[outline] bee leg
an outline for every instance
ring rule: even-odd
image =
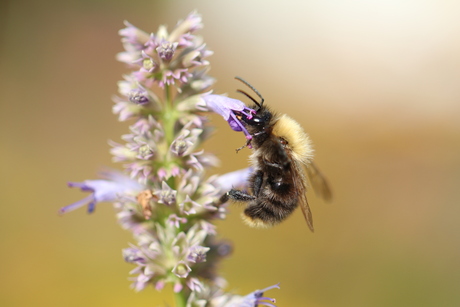
[[[228,192],[224,194],[220,197],[218,204],[219,205],[226,203],[229,199],[229,197]]]
[[[252,148],[251,147],[251,145],[252,137],[249,139],[248,140],[245,145],[241,146],[241,147],[236,149],[236,153],[238,153],[238,152],[246,147]]]
[[[238,190],[233,189],[228,192],[224,194],[220,197],[219,202],[215,205],[220,205],[225,203],[231,199],[232,200],[239,202],[247,202],[256,199],[256,197],[239,190]]]
[[[253,200],[257,198],[256,197],[245,192],[239,190],[231,189],[230,191],[225,194],[228,198],[238,202],[248,202]]]
[[[255,196],[257,197],[262,186],[263,182],[263,172],[259,170],[254,175],[252,179],[253,180],[252,187]]]
[[[237,153],[241,150],[248,146],[248,144],[246,144],[236,149],[236,153]]]

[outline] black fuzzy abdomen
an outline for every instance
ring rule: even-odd
[[[248,217],[253,221],[260,220],[267,224],[274,225],[279,223],[286,219],[295,209],[297,206],[297,199],[290,199],[287,203],[286,200],[282,201],[278,201],[273,199],[265,198],[259,198],[252,201],[250,205],[244,210],[244,214]]]

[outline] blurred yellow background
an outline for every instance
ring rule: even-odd
[[[148,32],[156,31],[161,23],[171,27],[195,8],[202,14],[205,28],[199,33],[215,53],[211,58],[211,74],[218,80],[214,91],[240,98],[234,91],[240,84],[232,78],[237,74],[251,82],[264,96],[273,109],[287,113],[300,122],[314,141],[317,162],[332,184],[335,200],[326,204],[309,192],[309,201],[313,211],[316,233],[310,233],[299,210],[284,224],[269,230],[255,230],[244,225],[239,218],[241,208],[232,208],[228,219],[217,224],[221,236],[232,241],[235,248],[233,256],[222,263],[221,273],[229,282],[229,289],[244,294],[280,282],[281,290],[272,290],[266,295],[276,297],[278,306],[383,306],[460,306],[460,35],[459,2],[446,0],[302,1],[44,1],[13,1],[0,3],[0,156],[1,160],[0,199],[0,306],[165,306],[174,304],[169,289],[159,293],[151,287],[138,294],[129,289],[128,273],[133,267],[122,260],[121,252],[132,240],[130,234],[118,227],[111,204],[100,204],[90,217],[82,210],[58,218],[57,209],[84,197],[83,193],[66,187],[66,182],[94,179],[101,166],[112,166],[107,139],[117,140],[128,128],[111,113],[111,98],[117,91],[116,83],[127,70],[114,56],[123,49],[117,33],[125,19]],[[219,127],[205,148],[218,154],[223,165],[211,173],[223,173],[245,167],[248,149],[235,156],[234,150],[244,142],[243,136],[231,131],[219,116],[213,116],[211,121]]]

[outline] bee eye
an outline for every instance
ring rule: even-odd
[[[255,116],[250,119],[246,117],[245,119],[244,117],[245,122],[249,125],[256,126],[260,126],[265,124],[265,119],[257,116]]]

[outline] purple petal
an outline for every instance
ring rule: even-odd
[[[93,213],[95,209],[96,203],[97,202],[93,201],[89,203],[88,206],[88,213]]]
[[[241,101],[220,95],[207,95],[203,97],[209,109],[218,114],[224,117],[225,120],[228,120],[232,111],[242,111],[247,108],[245,104]]]
[[[222,190],[227,191],[231,189],[232,188],[245,186],[249,177],[252,172],[252,168],[247,168],[235,171],[220,176],[216,179],[216,183],[220,186]]]
[[[257,292],[261,292],[262,294],[267,291],[275,288],[280,289],[280,288],[279,284],[281,283],[277,283],[277,284],[270,286],[261,290],[254,291]]]
[[[119,30],[119,35],[125,38],[127,42],[134,45],[141,46],[145,44],[149,39],[150,35],[136,27],[127,21],[124,22],[126,28]]]
[[[236,116],[233,112],[230,115],[230,119],[229,117],[228,122],[231,128],[235,131],[243,131],[243,132],[248,140],[252,139],[252,137],[241,122]]]
[[[242,131],[243,129],[243,128],[240,122],[234,118],[232,117],[230,117],[227,121],[229,124],[232,130],[237,131]]]
[[[275,307],[277,306],[265,301],[267,300],[274,303],[275,301],[274,299],[266,297],[263,297],[263,293],[271,289],[276,288],[280,288],[279,283],[261,290],[257,290],[244,297],[244,303],[246,303],[241,305],[243,306],[247,306],[244,304],[252,304],[251,306],[265,305],[266,306]]]
[[[232,130],[237,131],[243,131],[249,141],[252,137],[246,129],[244,125],[234,112],[240,113],[244,115],[249,119],[256,113],[253,109],[248,108],[244,103],[238,100],[219,95],[204,95],[203,98],[208,108],[212,111],[216,113],[221,115],[229,124]]]
[[[180,282],[176,282],[174,285],[173,289],[174,293],[179,293],[182,289],[183,287],[181,283]]]
[[[108,170],[101,172],[101,177],[108,179],[106,180],[86,180],[82,182],[68,182],[69,187],[77,187],[84,191],[90,191],[92,194],[79,201],[64,207],[59,210],[59,214],[61,214],[74,210],[87,204],[89,213],[93,212],[97,203],[102,202],[113,202],[117,200],[120,195],[127,193],[138,193],[143,190],[143,186],[136,181],[118,172]]]
[[[163,289],[165,285],[165,281],[163,280],[158,281],[155,285],[155,289],[158,291],[161,291]]]
[[[63,207],[59,210],[58,214],[61,215],[79,208],[93,201],[93,195],[90,195],[70,205]]]

